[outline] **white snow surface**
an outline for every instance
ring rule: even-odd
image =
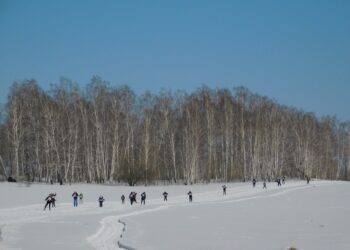
[[[258,183],[254,189],[250,183],[227,183],[227,196],[222,195],[222,183],[186,186],[182,185],[137,187],[85,184],[63,185],[0,183],[0,249],[19,249],[38,250],[42,249],[59,250],[87,250],[92,249],[109,250],[122,248],[144,250],[168,250],[189,249],[193,250],[212,249],[232,249],[243,250],[247,249],[286,250],[290,247],[306,250],[350,250],[350,183],[337,181],[313,181],[308,185],[303,181],[288,181],[281,188],[275,183],[267,183],[267,190],[262,189],[262,183]],[[43,210],[45,197],[52,192],[57,194],[56,208]],[[73,207],[71,194],[75,191],[84,193],[84,202],[77,207]],[[138,203],[131,206],[128,201],[128,194],[132,191],[138,192]],[[147,194],[146,205],[140,205],[140,195],[144,190]],[[102,208],[98,207],[97,198],[102,194],[106,200]],[[190,189],[193,194],[193,202],[189,204],[187,194]],[[162,194],[165,190],[169,193],[168,202],[164,202]],[[123,193],[126,197],[126,203],[122,206],[120,198]]]

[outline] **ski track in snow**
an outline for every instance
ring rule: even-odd
[[[151,213],[171,207],[182,206],[239,202],[253,199],[270,198],[281,195],[301,189],[311,188],[315,186],[334,185],[335,182],[328,181],[317,182],[307,185],[303,182],[298,182],[292,182],[279,187],[274,183],[269,185],[267,190],[264,190],[260,187],[250,188],[248,184],[230,188],[227,188],[227,195],[223,197],[221,189],[213,191],[194,193],[194,200],[191,205],[187,200],[187,195],[183,195],[173,196],[170,201],[165,203],[162,199],[149,199],[146,206],[124,206],[117,202],[110,202],[105,206],[103,210],[96,209],[96,202],[87,202],[77,208],[73,207],[71,203],[63,203],[57,204],[55,208],[50,211],[43,212],[43,204],[37,204],[12,208],[0,209],[0,243],[7,226],[12,227],[19,227],[23,224],[37,222],[49,222],[65,219],[69,216],[106,215],[100,222],[100,226],[96,233],[86,238],[87,242],[96,249],[103,250],[126,249],[134,249],[130,246],[126,246],[121,242],[126,225],[121,219],[146,213]]]

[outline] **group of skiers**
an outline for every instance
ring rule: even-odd
[[[44,208],[45,211],[48,206],[51,211],[51,207],[55,207],[55,203],[57,194],[55,193],[50,193],[45,199],[46,202]],[[78,204],[83,204],[83,193],[77,194],[79,193],[75,190],[72,194],[73,200],[73,206],[77,208]],[[137,198],[137,193],[133,191],[132,191],[129,196],[131,206],[133,203],[137,203],[136,196]],[[141,204],[145,205],[146,199],[146,192],[142,192],[144,193],[141,193]],[[103,207],[103,203],[105,200],[104,198],[101,194],[98,199],[99,207]],[[167,201],[168,194],[165,190],[163,193],[164,201]],[[123,205],[125,202],[125,196],[124,193],[121,197],[121,201]],[[190,190],[189,194],[190,198],[190,201],[192,201],[192,195]],[[79,198],[79,203],[78,201]]]
[[[130,204],[133,205],[133,203],[137,203],[137,202],[136,198],[137,194],[136,192],[132,191],[129,195]],[[141,204],[145,205],[146,197],[146,193],[144,192],[142,193],[141,194]],[[165,190],[162,194],[163,196],[163,201],[167,201],[168,199],[168,194]],[[121,199],[122,204],[126,203],[125,202],[125,196],[126,195],[122,194]],[[190,190],[188,194],[189,196],[189,200],[191,203],[192,199],[192,193]]]
[[[130,204],[133,205],[133,203],[137,203],[137,202],[136,198],[137,194],[136,192],[132,191],[129,195]],[[141,204],[145,205],[146,197],[146,193],[144,192],[142,193],[141,194]],[[167,201],[167,198],[168,194],[165,190],[162,195],[163,195],[164,199],[164,201]],[[122,204],[126,203],[125,202],[125,196],[126,195],[122,194],[121,199]]]
[[[252,183],[253,187],[255,188],[257,181],[255,178],[253,178]],[[266,189],[267,188],[265,179],[263,182],[263,189]]]
[[[285,177],[281,177],[283,178],[276,178],[275,182],[276,182],[278,186],[282,186],[282,183],[284,186],[285,182]],[[256,185],[257,181],[254,177],[252,181],[253,187],[257,186]],[[264,179],[263,184],[263,189],[267,189],[266,181]]]
[[[55,203],[57,194],[55,193],[50,193],[45,199],[46,204],[45,202],[44,211],[48,206],[51,211],[51,207],[55,207]],[[74,191],[72,195],[73,199],[73,206],[76,207],[78,206],[78,197],[79,199],[79,203],[82,204],[83,202],[83,193],[78,194],[78,192]],[[133,203],[137,203],[136,196],[137,198],[137,193],[133,191],[129,194],[130,204],[133,205]],[[278,186],[280,186],[285,183],[285,177],[281,177],[283,178],[277,178],[276,181]],[[103,203],[105,200],[104,198],[101,194],[98,199],[99,207],[103,207]],[[141,194],[141,204],[145,205],[146,199],[146,193],[144,192],[142,193]],[[189,199],[189,203],[193,201],[193,195],[191,191],[190,190],[187,194]],[[167,202],[168,194],[165,190],[162,194],[163,196],[163,200]],[[226,191],[227,187],[228,186],[224,185],[222,186],[223,194],[224,195],[226,195]],[[122,194],[121,199],[122,204],[126,203],[125,202],[125,196],[126,195]],[[255,178],[254,177],[252,181],[253,187],[255,187],[257,182]],[[263,189],[267,189],[266,182],[264,179],[263,184]],[[310,181],[310,177],[306,176],[307,185]]]

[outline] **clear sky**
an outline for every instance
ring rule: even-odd
[[[211,87],[230,88],[244,86],[253,92],[273,98],[280,103],[292,106],[321,115],[335,115],[342,121],[350,121],[350,1],[325,0],[286,0],[266,1],[260,0],[224,1],[188,0],[165,1],[107,0],[101,1],[77,0],[43,1],[31,0],[0,0],[0,102],[5,103],[12,81],[35,78],[45,90],[52,83],[57,83],[62,75],[84,85],[96,74],[113,84],[128,84],[138,95],[146,90],[156,93],[162,88],[173,89],[181,89],[190,92],[205,84]]]

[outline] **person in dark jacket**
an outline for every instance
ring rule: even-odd
[[[281,179],[279,178],[278,177],[276,181],[279,187],[280,185],[281,187]]]
[[[192,202],[193,198],[192,192],[190,191],[187,193],[189,197],[189,202]]]
[[[135,192],[131,192],[129,196],[130,201],[131,205],[135,202],[136,203],[137,203],[136,198],[137,193]]]
[[[263,183],[263,189],[267,189],[266,182],[265,180]]]
[[[168,194],[165,190],[163,193],[164,201],[167,201],[167,198]]]
[[[78,206],[78,196],[79,196],[77,192],[75,190],[72,195],[73,199],[73,206],[76,207]]]
[[[224,185],[222,186],[223,190],[223,195],[226,195],[226,187],[227,189],[226,185]]]
[[[254,178],[253,177],[252,184],[253,182],[253,187],[255,187],[256,183],[256,179]]]
[[[47,206],[49,206],[49,210],[51,210],[52,201],[52,197],[50,193],[45,199],[46,203],[44,207],[44,210],[46,210]]]
[[[15,178],[14,180],[14,178],[10,176],[11,177],[8,177],[7,181],[10,182],[17,182]]]
[[[133,192],[132,191],[129,195],[130,204],[133,205],[134,200],[133,196]]]
[[[99,207],[103,207],[103,203],[105,200],[103,196],[101,195],[100,195],[98,200],[99,204]]]
[[[125,202],[125,198],[124,193],[121,197],[122,204],[126,203]]]
[[[145,206],[146,194],[144,191],[141,195],[141,204],[144,204]]]
[[[55,193],[50,193],[49,196],[51,196],[52,203],[52,207],[55,207],[55,203],[57,194]]]

